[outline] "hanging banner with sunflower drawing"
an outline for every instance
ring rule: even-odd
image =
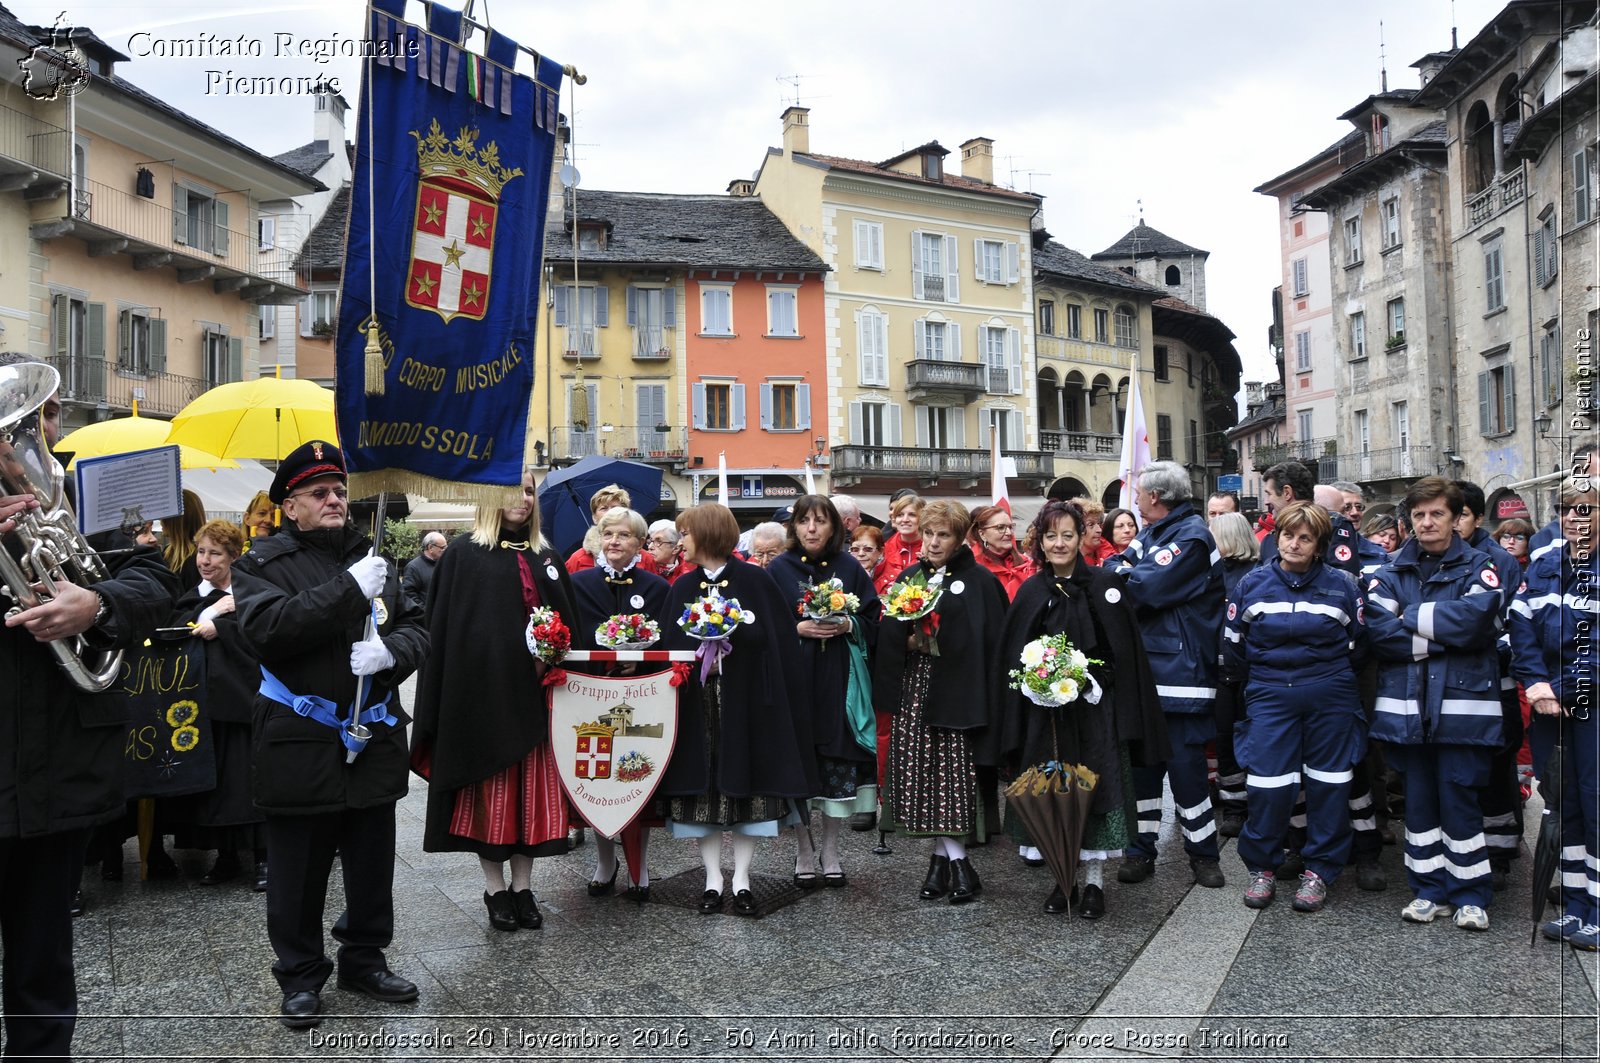
[[[125,654],[122,674],[114,690],[124,698],[126,727],[123,775],[126,798],[184,795],[215,789],[216,769],[211,727],[205,703],[205,644],[187,635],[176,639],[154,638],[138,651]]]

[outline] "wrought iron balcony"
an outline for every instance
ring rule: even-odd
[[[1326,477],[1323,482],[1334,478],[1360,482],[1395,479],[1408,479],[1437,474],[1442,471],[1439,450],[1436,446],[1383,448],[1355,454],[1340,454],[1337,459],[1337,476]]]
[[[955,450],[920,447],[877,447],[846,445],[832,448],[832,476],[836,485],[847,480],[852,484],[866,477],[885,477],[914,478],[929,484],[945,478],[973,481],[989,477],[991,470],[990,450]],[[1015,459],[1018,478],[1046,482],[1054,478],[1054,454],[1035,451],[1008,451],[1003,455]]]
[[[987,368],[976,363],[930,359],[916,359],[906,363],[908,399],[913,402],[925,401],[935,398],[956,401],[964,405],[987,392],[989,380]]]
[[[141,372],[108,359],[50,355],[43,359],[57,369],[61,377],[60,399],[64,402],[128,412],[137,400],[141,414],[172,416],[210,387],[206,380],[162,372]]]
[[[47,198],[65,189],[70,167],[71,132],[13,108],[0,106],[0,190],[25,190],[27,198]]]
[[[650,361],[664,361],[671,357],[672,351],[668,345],[662,327],[635,327],[633,358],[637,360]]]
[[[1116,460],[1120,457],[1121,435],[1072,431],[1042,431],[1040,435],[1041,446],[1045,452],[1068,458],[1096,460]]]
[[[652,464],[677,465],[686,462],[687,430],[683,427],[661,426],[621,426],[605,424],[592,424],[588,430],[579,432],[567,426],[552,429],[550,457],[554,461],[598,455],[620,458]]]
[[[565,337],[562,356],[569,360],[585,360],[599,358],[599,352],[596,334],[592,327],[576,327],[568,326],[565,331]]]

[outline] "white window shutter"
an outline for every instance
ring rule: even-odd
[[[174,181],[172,186],[173,194],[173,242],[180,244],[187,244],[187,191],[185,187]]]
[[[928,447],[928,420],[932,413],[932,407],[915,407],[914,412],[914,446],[924,449]]]
[[[961,331],[959,321],[951,321],[946,326],[945,334],[946,342],[946,359],[950,361],[960,361],[962,354]]]
[[[876,383],[887,386],[888,382],[887,360],[888,344],[888,321],[885,315],[874,313],[872,317],[872,324],[874,351],[875,374],[874,379]]]
[[[870,264],[880,270],[884,268],[883,231],[881,224],[873,223],[868,225],[871,250]]]
[[[927,319],[918,317],[914,323],[914,358],[923,359],[927,357]]]
[[[604,286],[595,286],[594,291],[594,313],[595,317],[594,324],[598,327],[608,327],[609,321],[609,289]]]
[[[760,393],[760,426],[762,430],[767,431],[771,430],[772,424],[772,405],[773,401],[772,384],[763,382],[759,385]]]
[[[565,285],[559,285],[554,287],[552,292],[553,296],[554,322],[555,326],[565,326],[567,322],[570,291],[569,287]],[[302,316],[302,335],[306,335],[309,328],[310,303],[308,298]]]
[[[209,250],[220,256],[227,256],[229,249],[229,209],[227,203],[217,199],[214,203],[214,217],[212,245]],[[232,379],[239,380],[240,376]]]
[[[700,381],[692,384],[692,426],[703,431],[707,426],[706,419],[706,385]]]
[[[919,230],[914,230],[911,235],[912,247],[912,270],[913,292],[914,298],[920,299],[924,297],[923,269],[921,251],[922,251],[923,233]]]
[[[1021,411],[1008,411],[1007,415],[1008,421],[1007,441],[1006,445],[1009,450],[1018,450],[1022,448],[1024,442],[1023,435],[1024,428],[1023,423],[1023,415]]]
[[[1006,256],[1007,284],[1016,284],[1020,278],[1020,246],[1018,242],[1012,241],[1005,245]]]
[[[966,444],[964,433],[965,423],[964,410],[958,407],[951,407],[947,413],[946,424],[950,449],[964,449]]]
[[[1023,391],[1022,364],[1020,346],[1020,330],[1010,327],[1007,331],[1007,351],[1011,393],[1020,395]]]
[[[985,241],[981,239],[974,239],[973,244],[974,276],[981,283],[987,283],[987,279],[984,274],[984,265],[983,246]]]
[[[990,428],[992,419],[996,415],[996,411],[986,408],[978,410],[978,449],[987,451],[990,447]]]
[[[625,294],[627,325],[631,327],[636,327],[638,323],[637,303],[638,299],[638,289],[633,285],[628,285],[625,290]]]
[[[902,445],[902,409],[900,405],[891,403],[886,406],[885,415],[887,446],[898,447]]]
[[[671,283],[662,288],[662,304],[663,324],[664,328],[676,328],[676,287]]]
[[[863,404],[859,401],[852,401],[849,405],[849,443],[859,445],[863,442]]]
[[[796,388],[796,428],[800,430],[809,430],[811,426],[810,395],[811,388],[809,384],[798,384]]]
[[[746,427],[745,414],[745,385],[736,383],[730,386],[731,400],[731,429],[736,430],[742,430]]]
[[[861,311],[856,311],[858,366],[858,382],[863,385],[872,383],[872,360],[869,337],[870,315]]]
[[[959,292],[958,239],[953,236],[946,236],[945,241],[947,281],[946,302],[960,302]]]

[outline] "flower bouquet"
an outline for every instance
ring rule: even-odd
[[[608,649],[623,650],[640,650],[648,648],[661,638],[660,624],[643,614],[633,613],[613,615],[595,629],[595,636],[599,645]]]
[[[1104,662],[1090,659],[1072,645],[1065,635],[1057,634],[1034,639],[1024,646],[1020,658],[1021,668],[1012,670],[1009,674],[1011,688],[1019,691],[1037,706],[1054,707],[1067,704],[1087,693],[1091,703],[1098,701],[1099,686],[1088,673],[1088,666]]]
[[[930,580],[922,569],[918,568],[909,575],[893,584],[888,590],[884,600],[884,613],[887,618],[898,620],[915,620],[923,618],[932,612],[943,592],[942,576],[936,575]]]
[[[706,683],[713,672],[721,674],[720,660],[732,652],[731,636],[740,625],[755,623],[755,615],[742,607],[736,598],[723,598],[714,587],[705,595],[686,606],[677,623],[685,634],[704,643],[697,654],[701,662],[701,682]]]
[[[861,608],[859,596],[845,591],[841,579],[834,577],[814,584],[803,581],[799,584],[801,595],[796,611],[799,616],[815,621],[827,623],[842,623]]]
[[[547,665],[554,665],[565,659],[571,647],[571,635],[569,629],[555,610],[548,607],[540,607],[532,611],[525,633],[526,643],[531,654]]]

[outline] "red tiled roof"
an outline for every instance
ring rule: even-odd
[[[937,181],[919,175],[886,168],[882,165],[866,161],[811,153],[796,153],[796,157],[803,157],[823,164],[831,168],[899,180],[916,184],[946,187],[982,194],[987,194],[1034,204],[1040,203],[1043,199],[1040,195],[1021,192],[969,178],[946,173]]]

